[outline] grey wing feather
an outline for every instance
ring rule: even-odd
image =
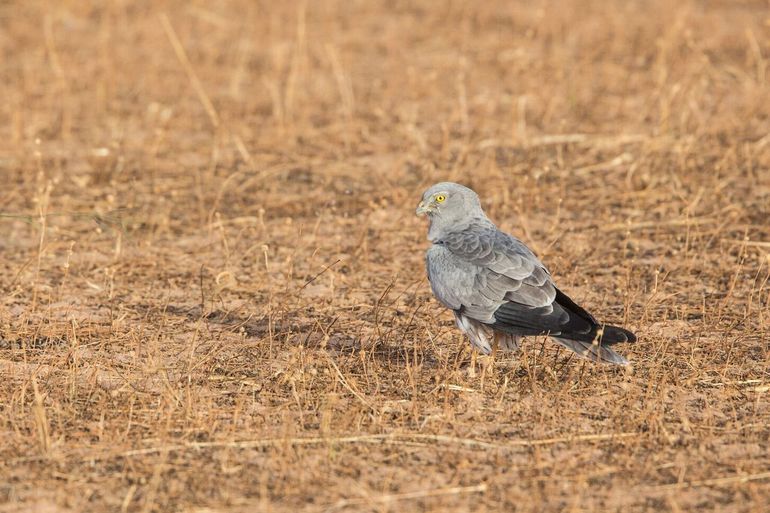
[[[596,325],[595,320],[557,290],[548,271],[532,252],[521,242],[489,225],[452,234],[429,251],[429,262],[431,253],[436,255],[433,271],[444,279],[431,279],[436,295],[448,306],[480,322],[492,324],[495,329],[515,335],[578,333],[582,337],[588,337]]]
[[[520,241],[492,227],[468,230],[454,234],[445,241],[446,248],[460,260],[473,263],[475,292],[487,299],[488,307],[496,310],[503,302],[510,301],[533,307],[539,307],[550,305],[557,295],[548,271],[532,252]]]
[[[460,310],[473,319],[487,323],[495,323],[494,314],[502,304],[513,302],[532,308],[547,307],[553,302],[556,292],[547,270],[523,243],[493,228],[483,227],[477,230],[468,230],[454,234],[431,248],[426,257],[428,277],[435,296],[446,306],[454,310]]]

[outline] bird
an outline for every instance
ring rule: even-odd
[[[521,337],[547,335],[564,347],[591,361],[619,365],[628,365],[629,361],[611,348],[616,344],[636,341],[635,333],[620,327],[602,324],[557,287],[550,273],[533,252],[522,241],[500,230],[484,213],[479,197],[472,189],[453,182],[442,182],[429,187],[424,193],[416,211],[417,216],[425,215],[429,218],[428,240],[432,243],[425,255],[427,275],[433,294],[443,306],[453,311],[457,325],[479,352],[488,355],[496,348],[517,351]]]

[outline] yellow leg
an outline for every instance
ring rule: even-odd
[[[490,364],[494,364],[499,347],[499,340],[498,335],[496,332],[493,336],[493,343],[492,347],[491,360]]]
[[[486,376],[488,370],[494,372],[494,368],[495,360],[499,345],[497,334],[493,335],[492,347],[492,351],[488,358],[484,358],[483,364],[481,380],[481,385],[483,390],[484,384],[484,380]]]

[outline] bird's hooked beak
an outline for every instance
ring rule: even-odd
[[[415,212],[417,216],[420,216],[425,214],[429,214],[434,210],[433,205],[432,206],[430,202],[426,203],[425,201],[421,201],[418,206]]]

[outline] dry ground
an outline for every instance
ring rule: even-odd
[[[118,2],[4,2],[0,4],[0,171],[4,186],[0,192],[0,511],[673,511],[766,511],[770,502],[770,273],[770,5],[766,1],[296,2]],[[630,371],[585,363],[535,338],[519,353],[473,366],[449,314],[432,299],[424,275],[425,224],[412,214],[423,188],[440,179],[455,179],[477,188],[491,217],[536,249],[564,289],[604,319],[636,329],[640,342],[620,350],[635,363]]]

